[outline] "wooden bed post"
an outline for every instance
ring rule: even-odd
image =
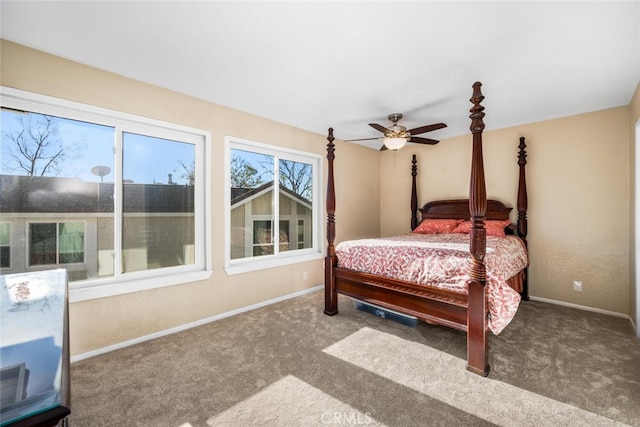
[[[476,81],[473,85],[473,94],[470,100],[474,105],[470,110],[471,125],[470,129],[473,135],[473,145],[470,183],[469,208],[473,225],[470,231],[470,250],[471,254],[470,279],[468,286],[467,329],[467,369],[477,374],[488,375],[489,371],[488,357],[487,302],[485,293],[486,271],[484,260],[486,249],[486,242],[485,215],[487,206],[482,147],[482,133],[485,126],[483,119],[485,115],[484,108],[480,104],[484,98],[481,92],[481,83]]]
[[[526,247],[528,247],[526,238],[527,236],[527,217],[528,201],[525,168],[527,163],[526,156],[527,158],[526,150],[525,137],[520,137],[518,160],[519,170],[519,177],[517,201],[518,216],[517,227],[518,236],[522,239]],[[524,275],[523,286],[521,294],[521,298],[525,301],[529,299],[528,294],[528,269],[524,269]]]
[[[417,155],[413,154],[412,159],[411,173],[412,177],[411,203],[411,230],[414,230],[418,225],[417,210],[418,212],[417,191],[416,179],[417,175],[417,161],[416,156]]]
[[[334,270],[337,261],[335,253],[335,248],[334,244],[335,236],[335,190],[334,181],[333,164],[335,157],[335,149],[333,132],[333,128],[329,128],[327,138],[328,142],[327,147],[328,171],[327,190],[326,206],[327,214],[327,224],[326,228],[327,238],[327,251],[324,263],[325,271],[325,306],[324,313],[331,316],[338,314],[338,304]]]

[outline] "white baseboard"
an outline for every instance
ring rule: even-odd
[[[72,356],[70,359],[71,363],[79,361],[120,349],[147,341],[182,331],[205,324],[263,307],[323,289],[325,285],[318,285],[318,286],[289,294],[276,298],[213,316],[193,322],[168,329],[109,346]]]
[[[632,318],[627,314],[614,312],[610,311],[587,306],[580,305],[556,300],[533,296],[529,296],[530,300],[553,304],[582,310],[589,311],[612,316],[628,319],[631,323],[635,331],[635,325]]]

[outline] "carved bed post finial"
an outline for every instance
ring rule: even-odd
[[[470,128],[471,132],[474,134],[483,132],[485,125],[483,119],[485,117],[484,108],[485,107],[479,104],[486,98],[482,95],[481,90],[482,83],[476,81],[473,85],[473,92],[472,96],[470,100],[474,105],[470,110],[471,114],[470,117],[472,120]]]
[[[417,192],[416,178],[417,176],[417,159],[415,153],[412,156],[412,162],[411,171],[412,179],[411,202],[411,230],[413,230],[418,226],[417,209],[418,211]]]
[[[474,105],[470,110],[471,125],[470,129],[473,136],[472,163],[471,169],[469,203],[472,225],[470,232],[470,251],[471,255],[470,278],[468,285],[467,327],[467,369],[475,373],[486,376],[489,372],[488,355],[487,317],[488,313],[486,289],[486,268],[484,262],[486,250],[486,240],[485,217],[487,205],[482,146],[482,133],[484,129],[484,108],[480,103],[484,98],[480,90],[481,82],[474,82],[473,87],[473,94],[470,100]]]
[[[327,138],[328,142],[327,147],[328,172],[326,205],[327,217],[327,253],[325,259],[325,308],[324,313],[328,315],[334,315],[338,313],[337,302],[337,293],[335,285],[335,279],[334,270],[337,260],[335,254],[335,248],[334,244],[335,238],[335,205],[336,207],[333,163],[335,158],[335,149],[333,132],[333,128],[329,128]]]

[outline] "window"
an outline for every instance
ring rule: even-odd
[[[11,224],[7,222],[2,222],[0,225],[0,268],[11,268],[11,242],[10,238],[11,234]]]
[[[33,223],[29,224],[29,266],[40,265],[50,265],[80,263],[84,263],[84,244],[85,224],[81,222],[69,222],[67,223]]]
[[[318,205],[320,198],[320,174],[321,156],[239,139],[227,137],[226,144],[227,167],[226,174],[227,189],[226,196],[226,244],[225,267],[230,274],[321,258],[322,254],[319,248],[320,212]]]
[[[195,260],[188,257],[188,248],[193,247],[195,243],[195,233],[194,220],[195,215],[194,196],[195,148],[194,144],[123,132],[123,216],[122,226],[123,272],[127,272],[194,264]],[[155,171],[156,166],[165,164],[166,178]],[[154,167],[144,167],[145,162],[150,162]],[[141,156],[146,160],[141,164]]]
[[[252,256],[257,256],[273,254],[272,225],[272,221],[268,220],[257,220],[253,222],[253,245]]]
[[[208,184],[205,160],[209,136],[207,132],[2,87],[2,136],[0,174],[0,190],[3,203],[3,222],[0,231],[0,266],[16,273],[54,266],[65,266],[69,275],[71,301],[130,292],[204,279],[210,275],[210,237],[207,207]]]

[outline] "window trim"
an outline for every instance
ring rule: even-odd
[[[224,266],[226,273],[230,275],[239,274],[298,263],[322,259],[324,255],[321,238],[324,228],[322,217],[324,211],[320,202],[323,192],[323,155],[263,143],[226,135],[224,153],[224,198],[224,225],[225,229],[224,246],[225,259]],[[278,157],[283,156],[288,160],[295,160],[313,163],[313,185],[314,191],[312,215],[312,244],[311,248],[282,251],[275,255],[266,255],[253,258],[231,259],[231,189],[229,185],[231,172],[231,149],[235,149],[265,154]],[[282,219],[278,216],[274,221]]]
[[[116,128],[116,147],[121,148],[121,135],[124,128],[128,132],[136,132],[155,137],[185,141],[185,136],[189,135],[190,141],[196,143],[196,159],[200,156],[203,160],[203,167],[196,170],[196,181],[203,183],[196,196],[200,198],[199,205],[203,211],[196,238],[195,246],[203,249],[196,252],[195,265],[171,267],[155,270],[149,270],[138,273],[127,273],[126,277],[118,278],[102,279],[88,283],[71,283],[69,287],[69,301],[75,302],[118,295],[205,280],[211,277],[212,271],[211,176],[210,154],[211,140],[211,132],[204,130],[99,107],[8,87],[0,86],[0,103],[5,107],[109,126]],[[117,157],[123,154],[117,151]],[[122,159],[116,158],[117,163]]]

